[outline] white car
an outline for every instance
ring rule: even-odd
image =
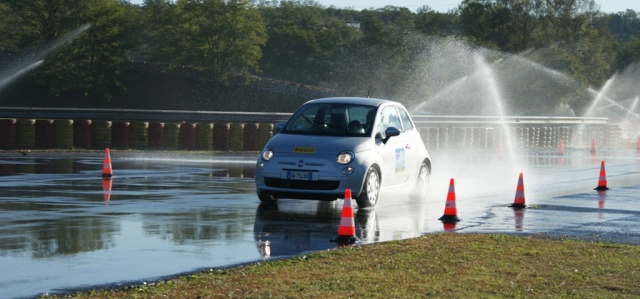
[[[346,189],[350,189],[359,207],[374,207],[382,194],[405,195],[419,197],[426,195],[431,168],[431,160],[418,131],[405,107],[398,102],[371,98],[336,97],[312,100],[303,104],[287,121],[275,125],[277,133],[268,142],[257,160],[255,180],[259,199],[266,203],[274,203],[280,198],[331,200],[343,198]]]

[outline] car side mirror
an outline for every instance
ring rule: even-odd
[[[276,132],[279,133],[284,127],[286,123],[284,122],[277,122],[274,126]]]
[[[386,144],[388,140],[392,137],[397,136],[399,136],[401,133],[399,129],[395,127],[390,127],[385,130],[385,138],[383,139],[383,143]]]

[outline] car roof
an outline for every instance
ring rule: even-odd
[[[393,101],[381,99],[374,98],[356,97],[330,97],[326,98],[322,98],[311,100],[304,104],[313,103],[330,103],[353,104],[358,104],[362,105],[375,106],[377,107],[385,103],[393,103],[400,104]]]

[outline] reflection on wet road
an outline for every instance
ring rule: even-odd
[[[44,293],[66,292],[78,288],[146,280],[213,267],[220,267],[271,258],[284,257],[337,247],[328,240],[335,238],[341,215],[342,200],[330,202],[282,200],[276,205],[259,204],[253,184],[255,155],[178,155],[151,153],[111,152],[114,179],[105,181],[100,177],[103,153],[33,153],[26,156],[10,153],[0,155],[0,261],[4,270],[0,274],[0,298],[31,297]],[[526,153],[514,160],[498,158],[491,153],[457,154],[432,153],[434,166],[427,198],[417,202],[400,195],[386,195],[375,209],[355,209],[356,235],[364,242],[377,242],[415,237],[423,234],[448,230],[458,232],[488,232],[578,237],[582,239],[640,244],[640,158],[635,151],[604,152],[592,157],[588,152],[575,151],[563,156],[547,153]],[[462,221],[447,227],[437,219],[442,216],[450,178],[455,178],[458,214]],[[513,202],[519,172],[523,172],[527,207],[524,211],[507,208]],[[594,192],[601,160],[606,160],[609,192]]]

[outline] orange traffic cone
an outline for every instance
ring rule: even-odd
[[[105,178],[102,183],[103,187],[103,197],[105,202],[111,201],[110,200],[111,193],[112,187],[112,180],[109,178]]]
[[[637,145],[636,149],[640,151],[640,136],[638,136]]]
[[[596,144],[595,137],[592,137],[592,140],[590,153],[596,153]]]
[[[599,177],[598,186],[593,190],[601,191],[608,190],[607,183],[605,167],[605,164],[604,159],[601,163],[601,167]]]
[[[514,203],[509,206],[515,209],[521,209],[526,208],[525,201],[524,190],[523,179],[523,175],[521,172],[519,175],[518,183],[515,196]]]
[[[564,148],[563,139],[561,139],[559,140],[558,151],[558,155],[564,155]]]
[[[103,169],[102,171],[102,175],[100,175],[104,178],[108,178],[112,177],[112,169],[111,164],[110,153],[109,148],[106,148],[105,152]]]
[[[352,206],[351,201],[351,189],[346,189],[345,192],[343,207],[340,224],[338,230],[338,236],[330,241],[340,244],[351,244],[355,243],[357,239],[355,231],[355,226],[354,215]]]
[[[455,200],[456,200],[454,183],[454,179],[452,177],[450,180],[450,184],[446,202],[444,215],[438,219],[446,223],[455,223],[461,220],[457,217],[457,210]]]

